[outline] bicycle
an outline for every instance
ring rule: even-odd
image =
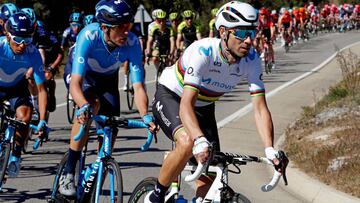
[[[60,194],[58,190],[59,188],[59,180],[68,158],[67,152],[60,162],[53,184],[51,196],[48,202],[59,202],[57,201],[66,202],[100,202],[100,197],[105,198],[101,202],[123,202],[123,182],[120,168],[118,164],[111,155],[112,149],[111,151],[112,129],[113,127],[124,128],[149,128],[146,124],[140,121],[113,116],[114,117],[108,117],[101,115],[95,115],[91,118],[103,127],[100,133],[103,134],[100,150],[98,150],[96,161],[85,166],[85,162],[87,149],[87,143],[85,146],[76,167],[75,182],[77,186],[77,194],[75,199],[70,199]],[[156,136],[149,131],[148,132],[147,141],[141,148],[142,152],[148,150],[154,136],[157,143]],[[76,142],[78,140],[84,135],[85,125],[82,125],[78,134],[73,137]],[[109,187],[105,188],[108,183]],[[109,176],[109,180],[105,179]]]
[[[264,192],[268,192],[275,188],[279,180],[282,176],[286,186],[287,184],[286,174],[286,169],[288,162],[288,160],[284,152],[280,151],[278,158],[281,164],[274,166],[273,162],[268,158],[219,152],[215,152],[215,155],[211,159],[211,164],[199,164],[196,166],[187,165],[183,171],[196,171],[192,174],[185,177],[185,182],[190,182],[196,180],[201,175],[203,171],[216,173],[216,177],[204,199],[195,197],[192,202],[210,202],[219,203],[250,202],[247,198],[241,194],[234,191],[228,184],[228,172],[239,174],[241,173],[240,166],[245,165],[249,162],[256,162],[271,165],[275,167],[273,178],[269,183],[262,186],[261,189]],[[142,180],[135,188],[130,197],[129,202],[130,203],[144,202],[144,199],[148,193],[154,190],[157,179],[153,177],[149,177]],[[165,198],[165,202],[176,202],[177,199],[183,199],[179,192],[180,190],[179,184],[176,182],[172,184]],[[238,170],[234,171],[228,168],[231,164]],[[277,170],[280,166],[283,172],[283,177]]]
[[[66,98],[67,106],[67,116],[69,124],[73,124],[73,121],[75,113],[77,106],[71,95],[69,90],[68,89]]]
[[[266,44],[264,47],[264,62],[265,70],[266,74],[267,74],[271,73],[273,64],[271,55],[269,49],[268,45]]]
[[[6,171],[10,156],[11,152],[15,145],[14,138],[17,127],[18,128],[28,127],[26,123],[20,120],[17,120],[16,115],[15,117],[15,112],[11,110],[9,102],[4,101],[0,106],[1,110],[1,121],[0,128],[1,126],[0,154],[0,191],[2,190],[2,186],[6,183]],[[29,126],[33,129],[37,130],[37,126],[32,125],[34,126]]]

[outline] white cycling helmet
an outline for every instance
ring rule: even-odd
[[[258,24],[258,15],[255,9],[250,4],[244,3],[237,1],[231,1],[231,2],[224,4],[218,11],[216,15],[216,19],[215,23],[216,29],[219,29],[222,25],[226,28],[231,28],[243,26],[257,26]]]

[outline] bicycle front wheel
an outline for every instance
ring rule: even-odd
[[[144,201],[144,199],[149,192],[153,191],[156,185],[157,181],[157,179],[153,177],[149,177],[144,179],[136,186],[129,199],[129,203],[143,203]]]
[[[126,85],[127,87],[126,93],[127,97],[127,102],[129,110],[132,110],[134,102],[134,89],[131,81],[130,74],[131,73],[127,74],[127,81],[128,81]]]
[[[11,144],[7,142],[6,142],[2,144],[1,143],[0,158],[0,186],[2,186],[2,185],[6,171],[7,168],[7,164],[9,160],[11,147]]]
[[[66,96],[67,102],[67,114],[68,122],[71,124],[73,124],[74,115],[75,115],[76,106],[75,102],[71,97],[69,90],[67,93],[67,98]]]
[[[105,165],[103,176],[102,181],[103,179],[102,185],[100,189],[100,194],[98,194],[98,199],[100,203],[104,202],[109,203],[109,202],[114,203],[122,203],[123,201],[123,182],[122,177],[121,170],[118,164],[115,160],[111,159],[109,159],[104,163]],[[96,188],[94,188],[93,193],[93,197],[91,198],[91,202],[95,202],[96,198]]]

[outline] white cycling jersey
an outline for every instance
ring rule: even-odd
[[[175,64],[170,67],[165,68],[158,82],[163,85],[181,97],[184,87],[192,88],[199,92],[196,104],[196,106],[204,106],[216,101],[227,92],[231,92],[241,80],[246,79],[249,85],[249,91],[252,96],[265,96],[265,90],[262,78],[262,74],[261,61],[254,48],[250,49],[247,56],[242,58],[235,64],[229,64],[221,52],[220,39],[214,38],[204,38],[193,43],[186,49],[182,56]]]

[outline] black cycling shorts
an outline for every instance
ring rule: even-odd
[[[174,133],[183,126],[179,116],[179,112],[180,102],[181,98],[173,92],[163,85],[159,84],[156,91],[152,106],[153,113],[156,122],[161,128],[167,137],[173,141],[174,141]],[[201,129],[207,139],[211,144],[213,141],[216,145],[216,150],[220,152],[220,145],[218,133],[217,124],[215,118],[215,103],[202,107],[195,107],[195,113]]]
[[[87,72],[84,78],[82,89],[86,98],[87,99],[94,98],[99,98],[100,102],[100,109],[98,114],[108,116],[120,116],[120,102],[118,86],[118,71],[110,75],[103,76],[99,76],[99,75],[95,73]]]
[[[33,105],[32,105],[30,93],[28,89],[28,80],[24,79],[12,87],[0,87],[0,102],[4,102],[2,101],[7,100],[10,102],[10,107],[12,111],[16,111],[17,108],[21,106],[27,106],[33,109]]]

